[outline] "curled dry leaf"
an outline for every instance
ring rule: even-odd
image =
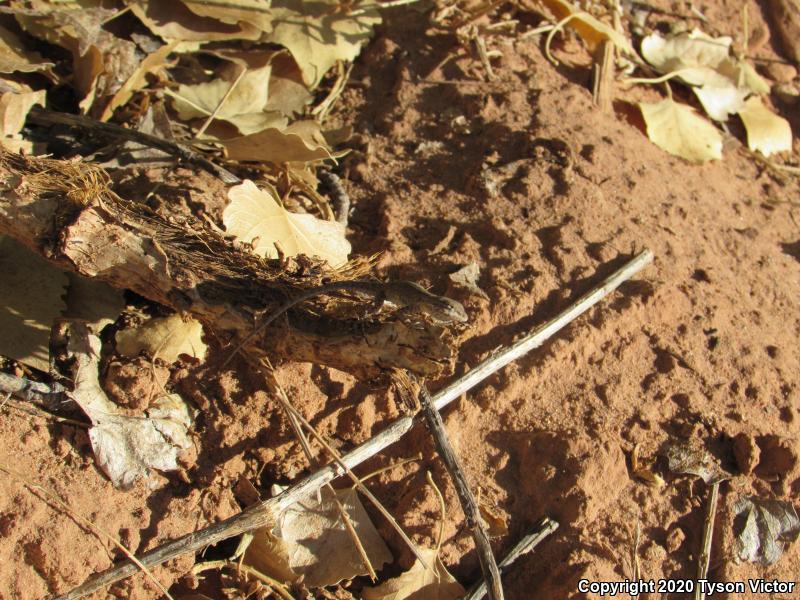
[[[191,411],[177,394],[163,396],[154,402],[148,412],[148,418],[121,415],[115,404],[109,400],[99,383],[98,373],[101,344],[99,338],[90,334],[84,325],[72,325],[70,332],[69,350],[75,359],[74,389],[68,396],[77,403],[92,421],[89,436],[98,466],[106,473],[116,487],[126,489],[138,480],[149,476],[152,470],[169,471],[179,469],[178,458],[181,451],[191,446],[188,430],[192,422]]]
[[[273,17],[270,10],[271,1],[267,0],[218,0],[212,3],[207,0],[182,0],[183,4],[191,11],[197,15],[210,18],[228,24],[255,27],[262,31],[267,32],[272,30]]]
[[[273,30],[265,35],[262,40],[282,45],[289,50],[302,71],[304,83],[313,90],[328,70],[338,61],[352,61],[373,33],[373,27],[382,21],[373,1],[355,2],[346,8],[337,0],[319,0],[315,2],[304,2],[300,0],[274,0],[272,4]]]
[[[200,15],[188,8],[186,4],[177,0],[166,2],[159,0],[137,0],[128,3],[133,14],[154,34],[166,41],[207,42],[237,39],[256,40],[262,35],[262,30],[248,22],[238,21],[234,24],[225,23],[219,20]]]
[[[670,98],[654,104],[639,103],[646,125],[648,137],[657,145],[668,152],[694,162],[703,162],[714,159],[721,159],[722,139],[718,131],[712,124],[698,116],[694,110],[688,106],[676,103]]]
[[[738,559],[768,565],[776,563],[783,551],[783,543],[795,542],[800,535],[800,521],[792,503],[755,497],[741,497],[734,506],[734,545]]]
[[[117,92],[124,83],[132,76],[139,64],[134,43],[113,35],[102,28],[103,22],[115,15],[116,11],[99,7],[85,8],[76,8],[72,5],[49,4],[46,11],[29,10],[20,6],[15,8],[15,17],[22,27],[30,34],[67,49],[72,53],[74,70],[74,85],[83,98],[80,103],[81,110],[88,112],[96,98],[104,98]]]
[[[725,121],[730,114],[735,114],[744,107],[745,98],[752,93],[769,93],[769,87],[755,72],[749,64],[730,56],[731,38],[726,36],[714,38],[698,30],[676,34],[664,39],[657,33],[647,36],[642,42],[642,55],[660,73],[679,72],[677,78],[690,85],[709,116],[716,120]]]
[[[777,152],[792,151],[792,134],[791,127],[788,121],[770,111],[763,103],[759,97],[753,97],[747,100],[743,109],[738,113],[743,122],[747,133],[748,147],[753,151],[760,151],[765,157]]]
[[[438,556],[438,550],[421,548],[418,550],[431,568],[427,568],[417,559],[410,569],[399,576],[373,588],[365,588],[362,593],[362,599],[367,600],[403,600],[409,598],[416,600],[455,600],[462,597],[465,592],[464,588],[452,577]]]
[[[16,152],[21,149],[30,154],[34,146],[31,142],[24,140],[18,135],[25,123],[26,117],[33,106],[37,105],[44,106],[46,99],[46,92],[42,90],[33,91],[25,85],[7,82],[5,87],[17,88],[12,91],[8,91],[0,94],[0,125],[1,130],[0,144],[9,151]]]
[[[271,162],[278,164],[296,162],[308,162],[339,157],[345,153],[333,153],[321,132],[319,125],[314,121],[299,121],[282,130],[275,128],[268,128],[253,134],[226,140],[219,142],[225,147],[228,157],[233,160],[244,161]]]
[[[592,52],[605,40],[609,40],[622,51],[633,56],[635,52],[629,40],[623,35],[591,15],[565,0],[539,0],[555,17],[559,21],[572,17],[566,25],[576,30],[586,44]]]
[[[297,503],[284,512],[273,530],[263,529],[257,531],[245,554],[244,562],[282,581],[293,581],[302,575],[304,584],[310,587],[320,587],[339,583],[367,573],[359,554],[342,520],[330,488],[322,488],[320,504],[315,497]],[[334,492],[351,521],[361,543],[375,570],[392,560],[392,555],[369,518],[353,487]]]
[[[668,462],[668,467],[671,472],[678,474],[689,474],[698,476],[707,484],[719,482],[728,478],[718,464],[704,448],[690,442],[681,441],[669,445],[665,452]]]
[[[145,351],[150,355],[161,359],[168,363],[174,363],[182,353],[202,361],[205,359],[207,347],[202,340],[203,326],[197,321],[191,318],[186,319],[178,313],[167,317],[151,319],[139,328],[120,331],[116,334],[116,347],[118,352],[125,356],[134,357]]]
[[[254,250],[257,254],[271,258],[277,258],[276,242],[287,256],[302,254],[319,257],[335,268],[347,262],[351,247],[345,236],[345,227],[338,222],[319,219],[309,214],[290,213],[278,204],[276,191],[268,185],[261,190],[251,181],[245,180],[242,184],[232,187],[228,195],[231,201],[223,214],[224,227],[241,242],[254,245]]]
[[[23,72],[27,73],[49,69],[54,63],[46,62],[38,53],[25,50],[19,37],[14,33],[4,27],[0,26],[0,72],[4,73]]]
[[[136,91],[143,89],[147,84],[146,76],[151,73],[155,73],[159,71],[169,63],[168,56],[173,52],[180,51],[180,42],[170,42],[157,49],[142,60],[128,79],[114,95],[104,109],[99,120],[104,121],[108,120],[116,109],[126,104]]]

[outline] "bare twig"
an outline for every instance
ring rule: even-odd
[[[718,501],[718,496],[720,481],[716,481],[711,485],[709,497],[706,508],[706,513],[704,522],[703,543],[700,556],[698,560],[697,579],[698,581],[706,579],[710,561],[711,546],[712,542],[714,525]],[[695,589],[695,600],[703,600],[705,597],[705,587],[697,585]]]
[[[217,117],[223,106],[232,94],[235,89],[248,71],[248,69],[243,67],[238,75],[218,103],[214,111],[210,114],[196,133],[192,139],[196,140],[202,136],[202,135],[210,125]]]
[[[465,518],[466,524],[473,538],[484,578],[488,583],[489,597],[493,600],[502,600],[504,597],[500,575],[485,528],[481,519],[476,501],[470,489],[459,460],[454,451],[448,439],[441,416],[434,406],[431,397],[424,384],[420,382],[419,398],[421,407],[429,430],[434,439],[438,451],[453,481]]]
[[[538,522],[533,531],[522,538],[499,563],[499,569],[503,573],[520,557],[534,550],[539,543],[559,528],[559,523],[547,517],[545,517]],[[482,579],[473,586],[461,600],[479,600],[485,596],[487,590],[485,580]]]
[[[399,419],[367,442],[359,446],[341,458],[341,464],[331,464],[306,477],[280,494],[223,521],[165,543],[141,555],[138,560],[146,566],[157,565],[184,554],[198,551],[204,547],[266,525],[285,509],[311,494],[346,471],[343,466],[351,469],[372,457],[401,438],[418,421],[413,417],[408,416]],[[492,356],[433,396],[434,405],[440,411],[454,400],[511,362],[538,347],[629,279],[652,261],[653,253],[646,249],[551,320],[538,327],[507,348]],[[126,561],[95,575],[57,600],[75,600],[131,575],[138,571],[133,563]]]
[[[46,125],[59,124],[87,131],[91,131],[119,139],[127,140],[158,149],[187,163],[195,165],[204,169],[218,177],[225,183],[230,184],[241,183],[240,179],[229,171],[182,145],[175,142],[142,132],[126,128],[110,123],[101,122],[86,116],[63,113],[35,107],[28,114],[28,119],[33,122]]]
[[[599,108],[603,113],[611,113],[613,108],[614,90],[614,62],[615,46],[612,41],[607,39],[600,44],[595,54],[593,68],[593,104]]]

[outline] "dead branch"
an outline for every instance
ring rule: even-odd
[[[547,517],[543,517],[537,524],[532,532],[524,536],[508,553],[501,561],[498,566],[502,574],[507,570],[519,557],[531,552],[547,537],[555,531],[559,527],[559,523]],[[467,593],[462,600],[481,600],[486,594],[486,582],[480,579]]]
[[[420,382],[419,397],[422,412],[439,453],[454,484],[465,518],[466,525],[473,537],[482,572],[488,587],[488,593],[491,600],[503,600],[504,596],[498,567],[494,557],[486,530],[481,519],[477,503],[468,484],[459,460],[448,439],[440,413],[434,406],[431,397],[424,384]]]
[[[236,246],[212,228],[191,218],[165,217],[145,205],[124,200],[110,189],[110,179],[104,170],[86,163],[26,157],[0,150],[0,234],[8,234],[65,269],[103,280],[120,289],[129,289],[153,301],[189,313],[206,324],[221,340],[241,339],[252,331],[257,316],[274,311],[286,298],[328,282],[363,277],[371,268],[367,260],[351,262],[346,268],[333,271],[324,263],[303,257],[283,261],[262,259]],[[413,326],[382,316],[367,320],[341,319],[363,306],[363,299],[339,299],[334,307],[326,309],[321,298],[290,310],[290,326],[279,336],[274,333],[285,318],[252,340],[251,351],[277,359],[309,361],[347,371],[361,378],[375,377],[389,367],[405,368],[421,376],[437,376],[449,371],[453,353],[446,329],[425,323]]]
[[[139,561],[149,568],[184,554],[198,551],[205,547],[272,523],[276,516],[298,501],[314,493],[327,483],[345,473],[345,469],[337,462],[315,472],[273,498],[253,505],[237,515],[218,523],[168,542],[141,555]],[[433,396],[433,404],[440,411],[454,400],[517,358],[538,347],[629,279],[652,261],[653,253],[646,249],[551,320],[538,327],[507,348],[500,351]],[[342,457],[340,463],[351,470],[400,439],[419,419],[408,416],[399,419],[375,436]],[[138,569],[131,561],[125,561],[91,577],[87,581],[55,600],[75,600],[135,574]]]

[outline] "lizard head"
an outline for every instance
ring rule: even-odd
[[[460,302],[442,296],[438,296],[430,300],[427,312],[432,319],[445,323],[451,323],[456,322],[463,323],[468,321],[468,316],[463,306]]]

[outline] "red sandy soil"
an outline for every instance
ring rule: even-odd
[[[771,568],[736,563],[732,547],[732,505],[743,494],[798,502],[800,491],[800,350],[800,230],[797,225],[798,181],[765,169],[742,148],[742,127],[732,122],[724,160],[696,167],[665,153],[647,140],[636,112],[622,100],[656,99],[656,91],[618,91],[613,113],[604,114],[592,105],[588,55],[578,42],[557,44],[558,67],[544,59],[541,40],[492,40],[504,56],[494,61],[496,79],[484,84],[481,63],[448,33],[428,27],[421,13],[398,8],[359,59],[336,119],[354,125],[356,150],[341,168],[354,208],[348,233],[357,254],[384,253],[378,271],[385,277],[416,280],[464,302],[471,317],[460,338],[457,374],[478,363],[495,349],[556,314],[636,251],[648,247],[656,254],[654,264],[540,350],[503,369],[445,412],[446,426],[471,482],[508,523],[508,532],[492,541],[501,556],[545,514],[562,524],[533,554],[520,558],[504,579],[507,599],[576,597],[580,578],[618,580],[631,577],[635,530],[640,527],[639,560],[643,578],[694,577],[708,488],[695,477],[670,475],[659,457],[667,444],[688,439],[708,449],[732,475],[721,489],[709,578],[724,582],[759,577],[793,580],[800,571],[800,544],[794,543]],[[207,366],[175,369],[171,384],[202,409],[196,436],[197,455],[186,472],[188,482],[173,474],[159,490],[116,491],[95,465],[84,430],[8,411],[0,421],[0,462],[58,492],[76,510],[138,552],[238,512],[233,487],[242,475],[264,490],[273,482],[287,483],[306,472],[306,462],[279,410],[246,367],[220,372],[213,358]],[[14,479],[0,478],[0,598],[41,598],[70,589],[120,556],[118,551]],[[478,562],[454,492],[426,430],[418,427],[361,473],[422,451],[423,460],[379,475],[371,487],[417,543],[433,545],[439,518],[438,502],[424,479],[429,468],[442,488],[448,506],[442,560],[466,586],[478,576]],[[280,367],[278,377],[306,416],[342,450],[364,441],[403,412],[381,382],[358,382],[346,375],[305,363]],[[737,36],[741,2],[698,5],[721,33]],[[155,590],[139,575],[94,597],[157,598]],[[485,298],[450,284],[448,274],[475,260]],[[660,490],[632,475],[631,453],[638,444],[641,460],[667,479]],[[167,586],[179,581],[196,560],[190,555],[154,571]],[[389,527],[374,517],[402,567],[413,559]],[[110,378],[134,395],[141,375],[128,366]],[[791,121],[795,135],[800,135],[798,107],[774,106]],[[765,29],[760,4],[749,2],[751,25]],[[769,40],[756,51],[757,58],[781,58]],[[487,191],[485,169],[498,187],[495,196]],[[505,175],[500,166],[522,160]]]

